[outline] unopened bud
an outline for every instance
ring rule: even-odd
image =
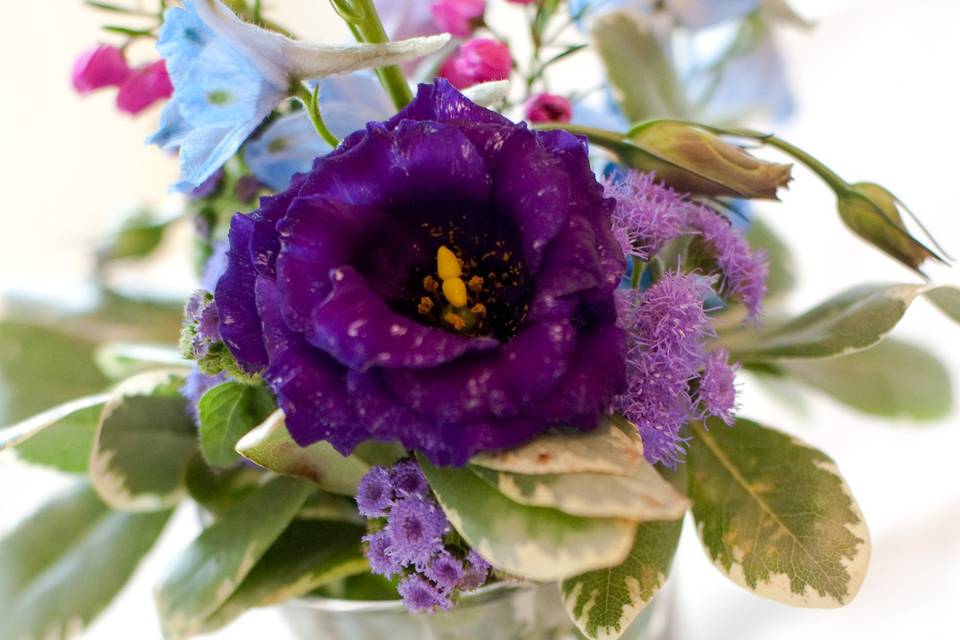
[[[882,186],[872,183],[862,182],[850,185],[850,189],[838,194],[838,212],[845,224],[859,236],[912,269],[917,269],[927,258],[943,259],[912,236],[905,226],[897,198]]]
[[[655,171],[658,178],[678,190],[706,196],[728,196],[752,199],[777,199],[777,189],[787,186],[791,178],[791,165],[763,161],[747,153],[744,149],[698,127],[675,121],[659,120],[638,125],[628,135],[629,139],[637,148],[630,164],[637,168]]]

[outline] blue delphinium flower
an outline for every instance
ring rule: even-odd
[[[166,62],[174,88],[173,98],[164,109],[159,129],[147,142],[167,149],[180,147],[181,179],[172,187],[178,191],[191,191],[200,185],[237,151],[254,129],[287,97],[297,82],[410,60],[440,48],[449,39],[445,36],[435,36],[379,45],[329,46],[300,42],[242,21],[219,0],[184,0],[183,8],[173,7],[166,12],[157,47]]]
[[[316,133],[306,111],[298,111],[276,119],[258,138],[247,143],[243,152],[245,162],[256,177],[275,191],[286,190],[294,174],[309,171],[315,158],[329,153],[333,149]],[[374,76],[362,72],[345,76],[325,78],[319,82],[319,103],[326,125],[334,135],[341,138],[365,126],[367,122],[388,119],[395,111],[386,93]]]

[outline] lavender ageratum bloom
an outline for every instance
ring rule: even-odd
[[[728,219],[706,206],[694,206],[689,208],[687,220],[690,230],[700,236],[714,256],[721,276],[720,294],[740,300],[746,307],[750,318],[755,319],[761,313],[763,299],[766,293],[766,281],[768,273],[768,265],[766,253],[762,250],[752,250],[749,244],[740,231],[731,225]]]
[[[411,611],[424,613],[433,612],[438,609],[449,610],[453,608],[452,600],[435,585],[420,575],[414,574],[404,579],[398,586],[398,590],[407,609]]]
[[[428,565],[433,556],[443,550],[442,536],[449,530],[449,524],[441,509],[434,501],[415,496],[399,500],[390,510],[385,530],[391,539],[391,554],[403,565],[412,565],[421,570]]]
[[[262,372],[285,412],[292,437],[303,446],[324,438],[345,454],[363,440],[400,440],[407,448],[422,450],[435,464],[464,464],[476,452],[516,446],[559,424],[590,430],[626,387],[623,331],[616,323],[615,290],[625,269],[625,258],[609,227],[612,205],[590,170],[585,141],[562,131],[536,132],[470,102],[442,79],[431,85],[422,85],[415,100],[397,116],[347,136],[337,151],[317,160],[310,174],[296,175],[288,192],[262,200],[260,211],[232,218],[228,268],[216,289],[223,338],[239,364],[248,372]],[[438,256],[444,246],[461,271],[460,294],[449,298],[440,290]]]
[[[291,86],[300,81],[410,60],[440,48],[448,40],[444,35],[379,45],[332,46],[300,42],[242,21],[219,0],[184,0],[183,8],[173,7],[166,12],[156,48],[164,58],[174,87],[173,98],[164,109],[159,129],[147,142],[167,149],[180,148],[181,180],[173,186],[176,191],[192,191],[235,153],[254,130],[290,94]]]
[[[386,531],[381,530],[373,534],[365,536],[361,540],[367,544],[366,556],[370,565],[371,572],[389,579],[402,573],[403,567],[391,553],[392,540]]]
[[[645,292],[634,289],[622,289],[619,293],[622,302],[620,321],[632,334],[628,354],[628,391],[618,399],[617,409],[638,428],[644,444],[644,455],[652,463],[661,462],[672,466],[677,463],[683,450],[680,429],[695,416],[695,407],[688,390],[690,382],[695,379],[704,364],[702,343],[713,331],[704,309],[704,300],[710,290],[710,282],[699,275],[667,272]]]
[[[722,420],[730,426],[735,421],[736,401],[735,375],[738,366],[728,364],[729,353],[721,348],[709,353],[706,358],[703,373],[700,380],[698,395],[704,417],[713,416]]]
[[[625,177],[611,177],[604,181],[606,195],[616,201],[613,217],[614,229],[625,253],[647,262],[669,242],[682,234],[685,227],[689,202],[672,189],[657,181],[654,173],[629,172]]]
[[[424,574],[437,585],[438,588],[445,593],[450,593],[459,586],[463,578],[464,574],[463,562],[455,557],[447,551],[443,551],[435,556],[426,568]]]
[[[244,160],[255,176],[275,191],[286,190],[294,174],[309,171],[315,159],[333,150],[316,132],[306,112],[301,110],[284,116],[271,123],[258,138],[247,143],[243,151]],[[395,111],[386,93],[372,74],[356,73],[346,76],[325,78],[319,82],[319,100],[325,123],[334,135],[342,137],[365,126],[367,122],[389,118]]]
[[[425,476],[417,463],[413,460],[405,460],[396,464],[390,471],[390,480],[395,491],[400,497],[413,496],[428,497],[430,489]]]
[[[389,473],[383,467],[373,466],[360,481],[356,498],[359,513],[366,518],[383,518],[394,503],[393,487]]]
[[[476,589],[484,585],[488,577],[491,567],[489,563],[472,549],[468,553],[466,559],[466,568],[458,586],[462,590],[468,591]]]

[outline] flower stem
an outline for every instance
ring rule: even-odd
[[[346,12],[338,12],[345,20],[358,41],[374,44],[381,44],[390,42],[375,6],[372,0],[353,0],[351,13],[356,17],[352,20],[350,15]],[[402,109],[412,100],[413,96],[403,71],[397,65],[392,65],[376,69],[377,76],[397,109]]]
[[[319,83],[312,93],[305,84],[299,83],[293,96],[302,103],[316,131],[331,147],[335,148],[340,144],[340,140],[332,133],[326,125],[322,117],[319,107]]]

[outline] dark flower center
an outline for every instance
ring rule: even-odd
[[[476,205],[465,204],[451,216],[449,207],[445,207],[436,215],[409,216],[412,223],[380,230],[378,244],[383,243],[387,253],[366,258],[368,264],[360,265],[363,272],[384,274],[386,261],[393,273],[390,277],[373,278],[378,293],[394,311],[425,324],[467,336],[490,336],[504,342],[513,337],[523,324],[532,298],[533,282],[525,262],[519,234],[513,223]],[[438,259],[442,247],[445,252],[448,266],[451,255],[459,267],[458,283],[443,277]]]

